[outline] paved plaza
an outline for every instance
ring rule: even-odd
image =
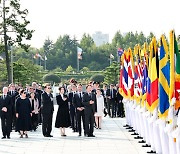
[[[132,138],[134,138],[123,126],[125,123],[125,118],[111,118],[107,117],[103,118],[103,125],[101,130],[95,129],[94,135],[95,133],[96,137],[94,138],[90,138],[82,136],[80,138],[77,133],[73,133],[71,129],[69,128],[66,129],[66,133],[67,137],[61,137],[60,130],[54,127],[54,123],[57,109],[56,105],[54,115],[52,135],[55,137],[51,138],[47,138],[43,137],[41,130],[41,125],[36,132],[29,132],[29,139],[25,138],[21,139],[17,132],[11,132],[11,139],[6,139],[0,140],[0,154],[4,153],[9,154],[38,154],[42,154],[40,153],[47,154],[87,154],[144,154],[151,149],[140,147],[143,146],[137,142],[139,141]],[[3,135],[0,133],[1,137]]]

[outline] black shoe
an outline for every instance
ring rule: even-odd
[[[150,150],[152,151],[148,151],[147,153],[156,153],[156,151]]]
[[[66,137],[65,133],[64,135],[62,135],[60,136]]]
[[[142,147],[151,147],[151,145],[145,144],[147,145],[142,145]]]
[[[51,135],[46,135],[46,137],[54,137]]]
[[[25,134],[25,138],[28,138],[28,136],[29,135]]]
[[[80,136],[81,136],[81,134],[77,135]]]
[[[0,139],[6,139],[6,137],[4,136]]]
[[[88,136],[85,132],[84,135],[85,137],[89,137]]]
[[[91,134],[93,135],[88,135],[88,137],[95,137],[95,135]]]
[[[141,141],[137,142],[139,143],[147,143],[143,140]]]
[[[7,139],[10,139],[10,136],[7,136]]]

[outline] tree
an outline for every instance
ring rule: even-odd
[[[85,73],[89,71],[89,68],[88,67],[84,67],[80,70],[83,71]]]
[[[101,82],[99,83],[104,82],[104,76],[101,74],[96,74],[91,77],[91,81],[99,82]]]
[[[73,72],[73,69],[71,65],[70,65],[66,68],[66,72],[70,73]]]
[[[44,82],[59,83],[61,79],[59,78],[60,77],[54,74],[48,74],[44,76],[43,79]]]
[[[11,83],[12,81],[11,71],[10,66],[10,54],[8,50],[10,48],[7,48],[14,45],[18,45],[22,48],[27,51],[30,46],[22,42],[25,40],[30,40],[32,36],[33,30],[29,30],[26,28],[29,24],[31,22],[27,20],[26,17],[28,13],[28,11],[27,9],[21,10],[20,5],[20,0],[3,0],[2,4],[2,15],[3,21],[0,26],[0,31],[2,31],[4,38],[4,49],[6,60],[6,66],[8,79],[8,83]],[[11,35],[13,33],[16,35]]]
[[[107,67],[104,74],[105,78],[105,80],[104,78],[105,83],[110,84],[114,84],[118,83],[119,75],[119,64],[116,62],[114,62],[110,65],[112,66]]]
[[[16,82],[20,82],[24,84],[29,82],[36,81],[41,82],[41,80],[42,78],[40,73],[39,72],[40,67],[38,65],[34,65],[31,60],[20,58],[18,61],[13,63],[14,68],[13,66],[14,81]]]

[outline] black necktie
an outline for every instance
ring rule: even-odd
[[[112,97],[110,98],[113,98],[113,88],[111,91],[111,95]]]
[[[79,93],[80,99],[82,99],[81,93]]]

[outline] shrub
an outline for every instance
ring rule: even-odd
[[[44,82],[59,83],[61,81],[60,77],[54,74],[48,74],[44,76],[43,79]]]
[[[104,82],[104,76],[101,74],[97,74],[95,75],[94,75],[91,77],[91,81],[100,82]]]

